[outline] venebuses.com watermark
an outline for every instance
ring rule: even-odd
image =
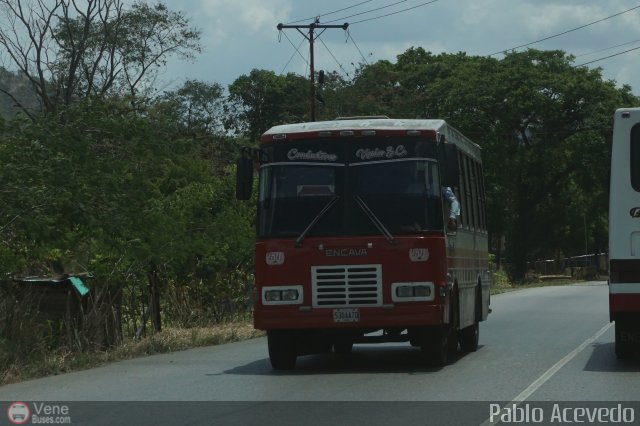
[[[68,405],[60,403],[53,403],[37,402],[27,403],[18,401],[10,404],[7,409],[7,417],[10,423],[15,425],[32,424],[43,424],[62,425],[71,424],[71,420],[70,409]]]

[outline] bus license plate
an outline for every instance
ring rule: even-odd
[[[351,309],[333,309],[333,318],[334,322],[344,323],[345,322],[360,322],[360,311],[356,307]]]

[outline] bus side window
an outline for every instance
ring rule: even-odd
[[[458,196],[460,204],[461,216],[461,225],[464,227],[469,227],[469,222],[468,209],[466,197],[467,189],[465,178],[464,165],[464,161],[463,163],[464,156],[462,152],[458,150],[458,155],[459,173],[461,177],[459,180],[460,187]]]
[[[487,227],[486,204],[486,198],[484,180],[483,168],[480,163],[478,166],[479,173],[479,177],[481,200],[481,206],[482,220],[483,230],[487,231]]]
[[[482,186],[482,178],[481,167],[478,162],[474,161],[473,165],[474,169],[475,185],[477,202],[478,212],[478,225],[479,229],[484,230],[486,229],[485,222],[483,195]]]
[[[471,159],[464,155],[464,172],[466,188],[467,188],[466,195],[469,227],[473,229],[477,227],[476,213],[474,203],[474,194],[470,163]]]
[[[470,158],[469,163],[471,172],[472,188],[472,196],[473,200],[474,216],[475,220],[474,222],[476,230],[481,230],[481,222],[479,198],[478,187],[478,183],[476,162]]]

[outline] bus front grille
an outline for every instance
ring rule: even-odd
[[[333,265],[331,266],[315,266],[311,268],[312,279],[313,307],[339,307],[382,306],[382,265]]]

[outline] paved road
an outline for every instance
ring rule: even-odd
[[[122,411],[129,416],[126,420],[151,421],[150,412],[160,413],[166,424],[176,424],[170,413],[182,411],[180,423],[204,424],[215,418],[215,424],[283,424],[304,422],[314,424],[344,424],[346,418],[355,423],[393,424],[401,420],[406,424],[440,424],[445,419],[457,419],[451,423],[480,424],[489,417],[489,402],[497,402],[502,407],[538,401],[640,401],[640,361],[617,361],[613,348],[613,329],[608,320],[606,282],[590,282],[577,285],[529,289],[492,296],[490,320],[481,324],[480,347],[476,353],[458,355],[453,363],[441,369],[425,368],[420,350],[405,344],[364,345],[355,346],[351,356],[317,355],[300,357],[295,371],[286,373],[272,371],[266,351],[266,338],[120,362],[101,368],[0,387],[0,401],[131,401],[130,405],[119,403],[71,404],[77,416],[98,412],[108,420],[110,413]],[[189,404],[188,401],[225,401],[215,404]],[[153,401],[177,401],[169,404],[158,404]],[[640,421],[639,405],[634,419]]]

